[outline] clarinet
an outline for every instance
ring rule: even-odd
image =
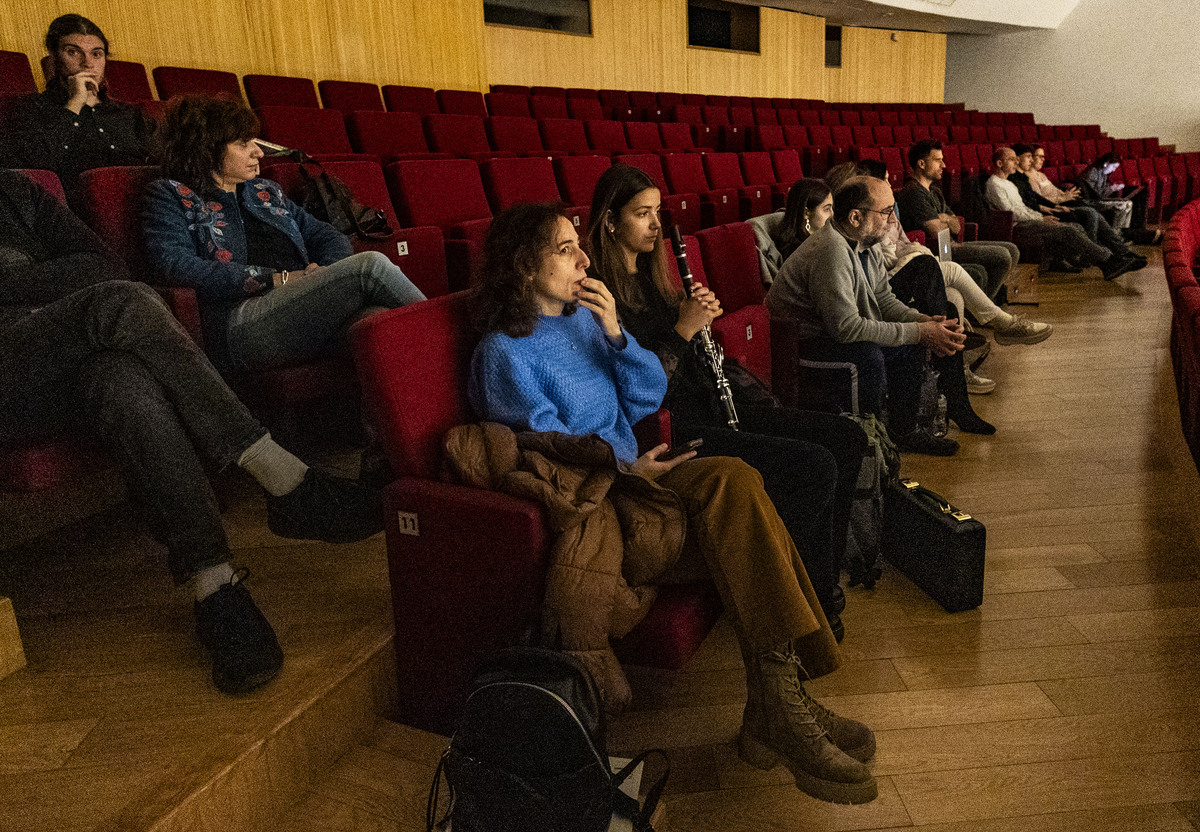
[[[728,426],[737,432],[739,423],[736,411],[731,387],[723,371],[723,350],[716,342],[712,335],[710,326],[706,324],[700,332],[700,341],[697,346],[702,359],[706,361],[713,376]],[[689,298],[694,284],[687,258],[686,246],[677,227],[671,227],[671,242],[683,286]]]

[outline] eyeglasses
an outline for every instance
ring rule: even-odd
[[[881,214],[889,221],[895,217],[895,206],[894,204],[885,210],[871,209],[863,209],[866,211]]]

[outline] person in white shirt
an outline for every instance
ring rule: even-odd
[[[1091,241],[1081,227],[1072,223],[1065,223],[1027,207],[1024,203],[1016,186],[1007,179],[1017,171],[1017,154],[1010,147],[998,147],[993,154],[993,173],[986,182],[985,196],[990,208],[1012,212],[1015,226],[1039,238],[1047,255],[1068,265],[1099,266],[1106,281],[1128,272],[1133,264],[1125,258],[1114,256],[1110,250]]]

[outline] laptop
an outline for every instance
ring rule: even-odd
[[[938,233],[937,239],[939,260],[943,262],[948,262],[952,261],[951,252],[952,237],[949,228],[943,228]]]

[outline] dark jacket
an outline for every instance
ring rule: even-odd
[[[1033,188],[1028,176],[1023,173],[1015,172],[1007,178],[1016,186],[1024,204],[1032,210],[1039,211],[1042,207],[1051,208],[1056,207],[1056,204],[1038,194]]]
[[[80,174],[85,170],[105,166],[146,164],[151,154],[155,124],[136,107],[104,98],[94,107],[85,106],[77,116],[65,107],[67,96],[65,88],[53,84],[43,93],[29,95],[17,101],[9,112],[0,151],[4,164],[11,167],[52,170],[58,175],[72,204],[77,204]]]
[[[210,356],[219,367],[227,365],[227,321],[232,308],[246,299],[271,290],[273,267],[246,264],[247,244],[243,212],[248,212],[290,241],[301,261],[327,266],[353,254],[348,238],[289,200],[276,182],[258,178],[239,184],[235,194],[217,190],[201,195],[179,181],[159,179],[148,187],[142,215],[149,264],[161,279],[171,284],[196,289],[200,306],[201,320]]]
[[[0,169],[0,330],[7,323],[25,315],[33,308],[63,298],[84,287],[105,280],[130,279],[126,267],[89,228],[63,205],[60,200],[21,174]]]

